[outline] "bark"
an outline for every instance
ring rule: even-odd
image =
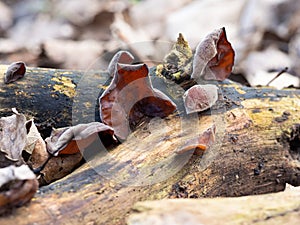
[[[168,198],[191,198],[225,196],[223,197],[250,195],[283,191],[286,183],[296,186],[300,185],[300,155],[299,150],[300,120],[300,90],[290,89],[278,91],[268,87],[254,88],[242,87],[228,80],[220,84],[221,95],[212,110],[198,115],[186,116],[181,113],[163,119],[155,119],[141,125],[125,142],[108,151],[95,145],[90,151],[95,151],[85,157],[88,162],[63,179],[41,188],[32,201],[26,206],[16,209],[13,214],[0,218],[0,224],[125,224],[125,220],[133,205],[138,201]],[[99,94],[99,90],[105,83],[106,75],[92,74],[87,81],[79,82],[84,72],[52,70],[34,68],[29,69],[24,79],[9,85],[1,84],[1,113],[8,113],[11,107],[15,107],[30,116],[34,116],[41,121],[54,119],[55,126],[74,123],[69,112],[73,112],[76,121],[89,121],[95,114],[95,100]],[[191,151],[180,156],[174,152],[181,148],[187,140],[194,138],[213,123],[217,126],[216,140],[213,146],[200,156],[194,156]],[[164,84],[154,77],[153,84],[166,92],[176,100],[179,91],[174,91],[172,84]],[[74,99],[75,87],[79,90],[85,90],[79,99]],[[178,101],[179,112],[182,112],[182,106]]]
[[[93,72],[87,73],[83,71],[71,71],[40,68],[28,68],[25,77],[13,83],[7,84],[4,83],[4,75],[8,67],[5,65],[0,65],[0,101],[1,103],[0,116],[11,115],[11,108],[15,107],[19,112],[23,113],[29,118],[33,117],[38,124],[44,136],[48,136],[51,131],[51,127],[61,127],[68,126],[75,123],[79,120],[86,121],[91,116],[95,116],[84,112],[94,112],[97,97],[99,93],[97,91],[101,86],[101,84],[105,85],[108,77],[106,73]],[[73,107],[74,100],[79,101],[80,97],[80,103]],[[72,113],[84,118],[72,118]]]
[[[182,224],[197,225],[206,224],[215,225],[222,224],[226,225],[243,224],[262,224],[267,225],[296,224],[300,224],[300,204],[299,200],[300,196],[300,187],[291,189],[289,187],[286,191],[278,193],[268,194],[257,196],[248,196],[233,198],[191,199],[178,199],[141,202],[135,204],[133,213],[128,219],[128,225],[178,225]]]

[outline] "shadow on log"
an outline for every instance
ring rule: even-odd
[[[225,196],[223,197],[250,195],[283,191],[287,182],[295,186],[300,185],[300,154],[299,150],[300,122],[300,91],[293,89],[279,91],[268,87],[255,88],[243,87],[229,81],[219,83],[220,93],[219,100],[211,111],[185,118],[180,114],[174,115],[162,120],[155,118],[131,134],[128,140],[110,151],[95,149],[98,153],[82,166],[66,177],[40,189],[33,200],[26,206],[17,209],[10,215],[0,218],[0,224],[14,225],[20,224],[124,224],[130,210],[136,202],[146,200],[157,200],[167,198],[191,198]],[[34,117],[47,129],[52,126],[59,127],[72,124],[76,120],[87,122],[95,115],[95,102],[99,94],[98,89],[103,88],[108,77],[104,74],[97,73],[89,75],[86,81],[81,80],[84,72],[29,68],[24,79],[5,86],[2,77],[0,82],[1,116],[10,114],[10,108],[15,107],[21,112],[30,117]],[[217,125],[216,143],[201,156],[194,156],[191,151],[180,156],[174,152],[189,139],[194,138],[202,131],[213,124]],[[78,91],[83,93],[78,102],[75,95]],[[1,66],[1,77],[5,71],[5,66]],[[153,80],[154,86],[160,85]],[[74,102],[78,108],[72,107]],[[77,114],[83,116],[73,118]]]

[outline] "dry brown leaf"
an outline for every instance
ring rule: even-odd
[[[28,154],[29,156],[28,160],[26,162],[32,169],[36,169],[43,165],[47,160],[49,156],[49,153],[47,152],[46,145],[45,141],[42,138],[33,120],[31,120],[26,123],[30,125],[29,131],[27,135],[27,140],[26,145],[24,149]]]
[[[14,18],[13,17],[13,11],[11,7],[10,7],[2,1],[0,3],[0,32],[3,33],[1,32],[5,31],[10,28],[13,23]]]
[[[44,144],[44,141],[41,136],[41,135],[36,126],[33,119],[32,119],[28,121],[27,120],[26,125],[28,133],[27,136],[26,145],[24,148],[24,149],[27,153],[31,155],[35,148],[38,142],[43,142]]]
[[[56,129],[52,130],[51,136],[45,139],[47,150],[52,155],[56,156],[60,154],[74,154],[80,152],[79,148],[83,149],[87,147],[98,138],[99,138],[98,134],[102,135],[102,133],[111,135],[113,137],[114,132],[112,128],[104,124],[97,122],[92,122],[87,124],[79,124],[75,126]]]
[[[270,83],[269,85],[278,89],[285,88],[292,85],[296,87],[299,86],[299,78],[295,76],[291,75],[292,70],[288,69],[292,67],[292,61],[290,57],[285,53],[276,48],[271,46],[263,50],[250,52],[244,62],[240,64],[244,72],[245,76],[247,80],[251,86],[266,85],[282,71],[286,66],[288,70],[286,71]],[[291,48],[291,52],[296,49],[297,48]]]
[[[1,159],[0,161],[6,160],[11,162],[11,164],[20,165],[24,163],[22,156],[22,152],[26,144],[27,131],[25,126],[26,120],[25,115],[18,113],[16,109],[13,110],[14,115],[0,118],[0,152],[3,152],[0,155]],[[4,167],[1,164],[0,167]],[[2,158],[5,157],[5,159]]]
[[[71,1],[65,0],[61,0],[63,1],[57,1],[57,2],[54,6],[58,12],[62,15],[68,20],[77,26],[85,26],[92,22],[92,21],[97,14],[104,10],[105,4],[104,5],[101,1],[95,0],[85,0],[87,1],[75,0]]]
[[[0,169],[0,214],[4,213],[8,211],[12,208],[21,206],[29,201],[33,197],[36,192],[38,188],[38,183],[35,175],[26,164],[19,167],[13,166],[6,167]]]
[[[69,174],[80,165],[80,163],[83,157],[81,153],[79,151],[79,153],[68,155],[59,155],[55,157],[50,158],[50,159],[47,163],[44,168],[40,173],[39,181],[40,185],[45,185],[50,183],[56,180],[60,179]]]
[[[221,81],[226,79],[230,74],[232,70],[234,62],[234,56],[235,54],[230,42],[229,43],[226,36],[225,27],[220,29],[216,30],[206,36],[204,40],[197,46],[193,61],[193,72],[191,77],[195,79],[202,77],[207,80],[217,80]]]
[[[81,69],[86,70],[90,66],[91,62],[94,62],[96,58],[100,56],[103,50],[103,44],[97,41],[93,40],[80,40],[76,41],[72,40],[54,39],[49,39],[43,43],[43,48],[45,52],[45,62],[40,63],[48,63],[61,66],[65,68],[73,69]],[[83,57],[77,57],[79,56],[85,56]]]
[[[48,184],[67,175],[79,166],[83,157],[80,150],[83,150],[94,142],[100,137],[107,137],[107,135],[113,139],[114,132],[112,128],[99,122],[94,122],[86,124],[79,124],[75,126],[53,129],[50,137],[46,138],[45,143],[40,139],[37,140],[36,144],[31,156],[28,161],[28,164],[40,174],[39,179],[40,185]]]

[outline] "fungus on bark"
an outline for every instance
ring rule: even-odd
[[[234,63],[234,59],[235,53],[229,41],[227,40],[225,28],[224,27],[214,31],[206,36],[204,40],[197,46],[193,61],[193,72],[191,76],[194,79],[202,77],[206,80],[215,80],[222,81],[226,79],[230,74],[232,70]]]
[[[122,140],[126,139],[130,132],[130,127],[134,127],[144,116],[153,117],[160,117],[162,118],[167,116],[176,110],[176,105],[163,93],[152,86],[151,81],[148,75],[149,70],[146,64],[131,65],[119,63],[113,59],[112,63],[116,63],[116,65],[111,64],[111,68],[115,67],[114,76],[109,86],[99,98],[99,106],[100,118],[103,123],[111,126],[114,130],[117,137]]]
[[[25,63],[20,61],[21,62],[15,62],[10,65],[7,70],[5,74],[4,80],[5,84],[11,83],[14,82],[19,79],[23,78],[26,72],[26,67]]]
[[[107,70],[110,75],[110,77],[113,77],[116,69],[117,63],[130,64],[133,62],[134,58],[132,54],[130,52],[126,51],[120,51],[116,53],[111,60],[108,66],[108,68]]]
[[[206,85],[195,85],[193,86],[185,92],[183,96],[184,104],[186,111],[187,115],[188,114],[196,112],[200,112],[208,109],[213,106],[216,102],[218,98],[218,89],[216,85],[208,84]]]
[[[195,156],[196,155],[200,155],[206,150],[210,148],[215,141],[215,139],[216,127],[214,123],[212,126],[208,128],[203,132],[201,133],[196,137],[187,141],[179,148],[176,151],[177,154],[182,154],[189,151],[194,151]]]

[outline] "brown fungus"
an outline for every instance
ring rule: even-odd
[[[227,40],[225,28],[221,28],[214,31],[206,36],[204,40],[197,46],[193,61],[193,72],[191,77],[195,79],[201,77],[202,77],[206,80],[215,80],[222,81],[226,79],[230,74],[232,70],[234,63],[234,59],[235,53],[229,41]]]
[[[194,151],[194,154],[197,155],[201,155],[203,152],[211,147],[215,141],[215,139],[216,127],[214,123],[213,125],[200,134],[194,138],[187,141],[181,146],[176,151],[177,154],[182,154],[189,151]]]
[[[108,68],[107,70],[110,75],[110,77],[113,77],[115,72],[117,63],[130,64],[133,62],[134,58],[132,54],[130,52],[126,51],[118,51],[113,57],[108,66]]]
[[[21,62],[15,62],[10,65],[7,70],[5,76],[4,80],[5,84],[6,84],[14,82],[19,79],[23,78],[26,72],[26,67],[25,63],[20,61]]]
[[[196,112],[200,112],[208,109],[213,106],[216,102],[218,98],[218,89],[216,85],[208,84],[206,85],[195,85],[193,86],[185,92],[183,96],[184,104],[186,111],[187,115],[188,114]]]
[[[117,63],[112,81],[108,88],[104,91],[99,100],[99,104],[100,118],[102,122],[114,128],[115,134],[119,139],[124,140],[126,139],[130,132],[130,127],[138,123],[144,116],[155,117],[165,117],[167,116],[176,110],[176,105],[164,94],[158,90],[153,88],[151,81],[148,75],[149,70],[146,64],[133,65]]]

